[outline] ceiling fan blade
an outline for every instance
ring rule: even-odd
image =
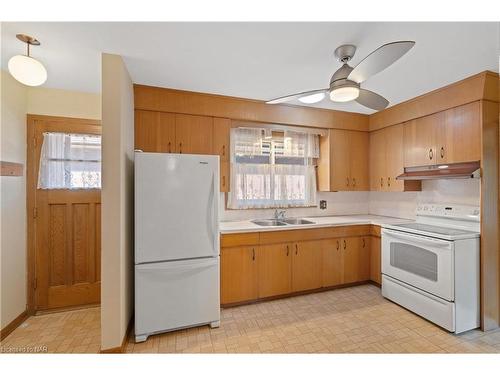
[[[371,91],[364,89],[360,89],[358,98],[354,100],[364,106],[376,110],[380,110],[385,109],[389,105],[389,101],[383,97]]]
[[[266,104],[277,104],[286,102],[303,97],[315,94],[324,93],[325,93],[330,89],[320,89],[316,90],[313,90],[285,96],[274,99],[271,100],[266,102]]]
[[[364,58],[351,72],[347,78],[355,82],[360,83],[372,76],[384,70],[404,55],[415,45],[415,41],[397,41],[399,42],[394,42],[383,45]]]

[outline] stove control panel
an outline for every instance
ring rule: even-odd
[[[480,210],[478,206],[458,205],[452,205],[434,204],[426,203],[424,204],[418,204],[416,211],[417,216],[422,216],[439,217],[460,220],[475,221],[480,222]]]

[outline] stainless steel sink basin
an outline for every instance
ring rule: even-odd
[[[282,221],[274,219],[261,219],[259,220],[252,220],[252,222],[258,225],[263,226],[283,226],[287,224]]]
[[[300,218],[291,218],[282,220],[284,222],[291,225],[300,225],[311,224],[315,224],[314,222]]]

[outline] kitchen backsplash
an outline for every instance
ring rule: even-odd
[[[369,192],[369,213],[378,215],[391,216],[411,219],[415,219],[415,211],[417,203],[429,203],[475,205],[480,206],[480,179],[461,179],[453,180],[430,180],[422,182],[422,191],[418,192]]]
[[[372,214],[412,219],[415,219],[415,211],[417,203],[451,203],[469,205],[480,205],[480,179],[469,179],[467,180],[436,180],[422,181],[422,192],[319,192],[317,197],[318,207],[285,209],[287,217],[329,216],[336,215]],[[220,209],[220,221],[233,221],[260,218],[273,218],[274,209],[229,210],[225,208],[225,195],[221,192]],[[327,200],[327,209],[323,210],[319,209],[319,200]]]

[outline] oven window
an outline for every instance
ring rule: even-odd
[[[433,281],[437,281],[437,254],[422,248],[405,243],[395,242],[390,242],[390,262],[391,266],[395,267],[419,276]]]

